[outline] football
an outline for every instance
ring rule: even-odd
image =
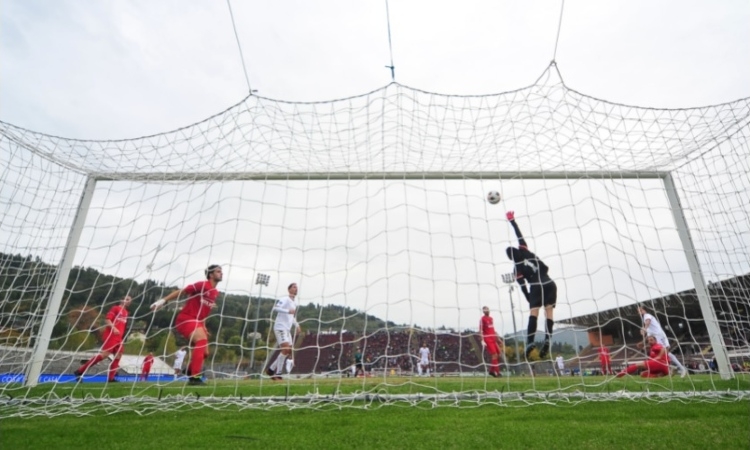
[[[501,199],[500,193],[496,191],[490,191],[487,195],[487,201],[491,204],[498,204]]]

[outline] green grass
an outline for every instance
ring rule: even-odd
[[[750,447],[750,377],[741,375],[731,381],[709,376],[657,379],[586,377],[557,378],[551,377],[497,379],[471,378],[393,378],[294,380],[275,383],[267,381],[211,381],[207,387],[188,387],[183,382],[160,385],[146,383],[41,385],[31,389],[6,384],[3,399],[13,398],[12,404],[0,405],[0,438],[1,448],[129,448],[375,448],[436,449],[477,447],[486,448],[746,448]],[[465,392],[514,394],[501,400],[494,399],[435,402],[423,401],[383,403],[374,400],[380,395],[421,394],[427,396],[439,392]],[[316,392],[323,399],[341,394],[369,394],[371,402],[257,403],[255,396],[291,398]],[[711,393],[715,395],[688,400],[637,395],[648,393]],[[637,400],[597,396],[597,394],[631,392]],[[528,399],[530,393],[550,394],[549,398]],[[58,407],[48,401],[66,398]],[[566,399],[554,394],[571,394]]]
[[[723,449],[748,448],[750,402],[708,403],[671,401],[666,403],[616,401],[612,402],[591,402],[573,407],[540,405],[524,408],[511,408],[488,405],[469,409],[385,406],[371,410],[351,409],[324,411],[299,410],[239,411],[234,408],[220,411],[204,408],[158,413],[144,417],[132,412],[107,415],[100,413],[91,416],[23,419],[17,418],[0,420],[2,447],[10,449],[73,448],[77,449],[190,448],[230,449],[251,448],[294,449],[380,448],[384,449],[551,448],[599,449],[608,448],[632,448]]]

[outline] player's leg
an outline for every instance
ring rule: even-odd
[[[527,344],[525,350],[525,355],[527,359],[532,351],[536,348],[534,341],[537,329],[537,323],[540,310],[541,306],[541,299],[536,299],[532,298],[530,301],[530,313],[527,328]]]
[[[111,353],[111,349],[115,347],[118,341],[111,335],[106,337],[100,353],[90,359],[76,370],[75,369],[74,374],[78,380],[84,375],[89,368],[97,364],[106,358],[108,358]]]
[[[115,354],[114,358],[109,367],[108,376],[108,382],[117,382],[116,377],[117,371],[119,367],[119,363],[123,353],[123,345],[124,344],[120,343],[115,350]]]
[[[272,372],[271,377],[278,380],[278,375],[284,371],[286,359],[291,352],[291,334],[285,330],[274,330],[277,342],[280,348],[280,351],[276,358],[269,368],[269,371]]]
[[[669,351],[669,347],[667,345],[666,349],[669,360],[672,364],[678,368],[680,375],[680,376],[684,378],[687,374],[687,369],[678,359],[674,354]]]
[[[556,304],[557,290],[556,284],[553,281],[542,286],[542,291],[543,303],[545,310],[545,338],[544,343],[540,351],[540,358],[544,359],[548,355],[551,343],[554,323],[554,309]]]
[[[487,349],[490,356],[490,369],[489,374],[494,377],[497,377],[499,374],[499,348],[497,344],[494,340],[486,339]]]
[[[615,376],[619,378],[624,376],[627,374],[631,374],[631,375],[635,373],[639,370],[646,368],[646,363],[642,361],[643,362],[638,362],[630,365],[624,370]]]
[[[204,361],[208,346],[207,343],[208,336],[204,327],[200,323],[195,322],[195,327],[189,337],[189,340],[192,348],[189,368],[191,375],[188,381],[189,384],[204,384],[202,380],[202,371]]]
[[[642,377],[647,378],[654,378],[669,375],[669,367],[656,361],[650,360],[643,363],[646,369],[641,375]]]

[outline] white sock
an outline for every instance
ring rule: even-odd
[[[276,373],[279,374],[283,374],[285,366],[285,362],[287,358],[287,356],[282,353],[278,356],[276,364],[277,368]]]
[[[278,361],[281,355],[279,355],[273,362],[269,367],[269,368],[273,373],[277,373],[278,371]]]
[[[670,361],[676,366],[677,366],[680,371],[685,370],[685,368],[679,361],[674,354],[670,353],[668,353]]]

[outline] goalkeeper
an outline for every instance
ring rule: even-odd
[[[530,313],[527,331],[527,342],[525,353],[527,359],[535,347],[534,341],[540,309],[544,306],[546,321],[546,331],[544,343],[539,353],[541,358],[545,358],[549,352],[554,322],[553,313],[557,297],[557,288],[555,283],[548,275],[548,267],[534,253],[530,251],[515,220],[514,211],[507,211],[506,216],[513,228],[518,240],[519,245],[517,249],[511,246],[506,249],[506,254],[514,263],[514,274],[530,307]]]
[[[208,333],[205,327],[205,319],[216,305],[216,300],[220,292],[216,288],[217,284],[222,281],[223,275],[221,266],[211,264],[205,271],[206,281],[201,281],[191,284],[180,290],[176,290],[165,297],[153,303],[150,308],[155,312],[162,308],[166,303],[177,300],[183,296],[188,296],[184,306],[177,315],[175,321],[175,328],[184,338],[189,340],[192,346],[188,371],[188,385],[204,385],[201,376],[203,363],[207,353]]]

